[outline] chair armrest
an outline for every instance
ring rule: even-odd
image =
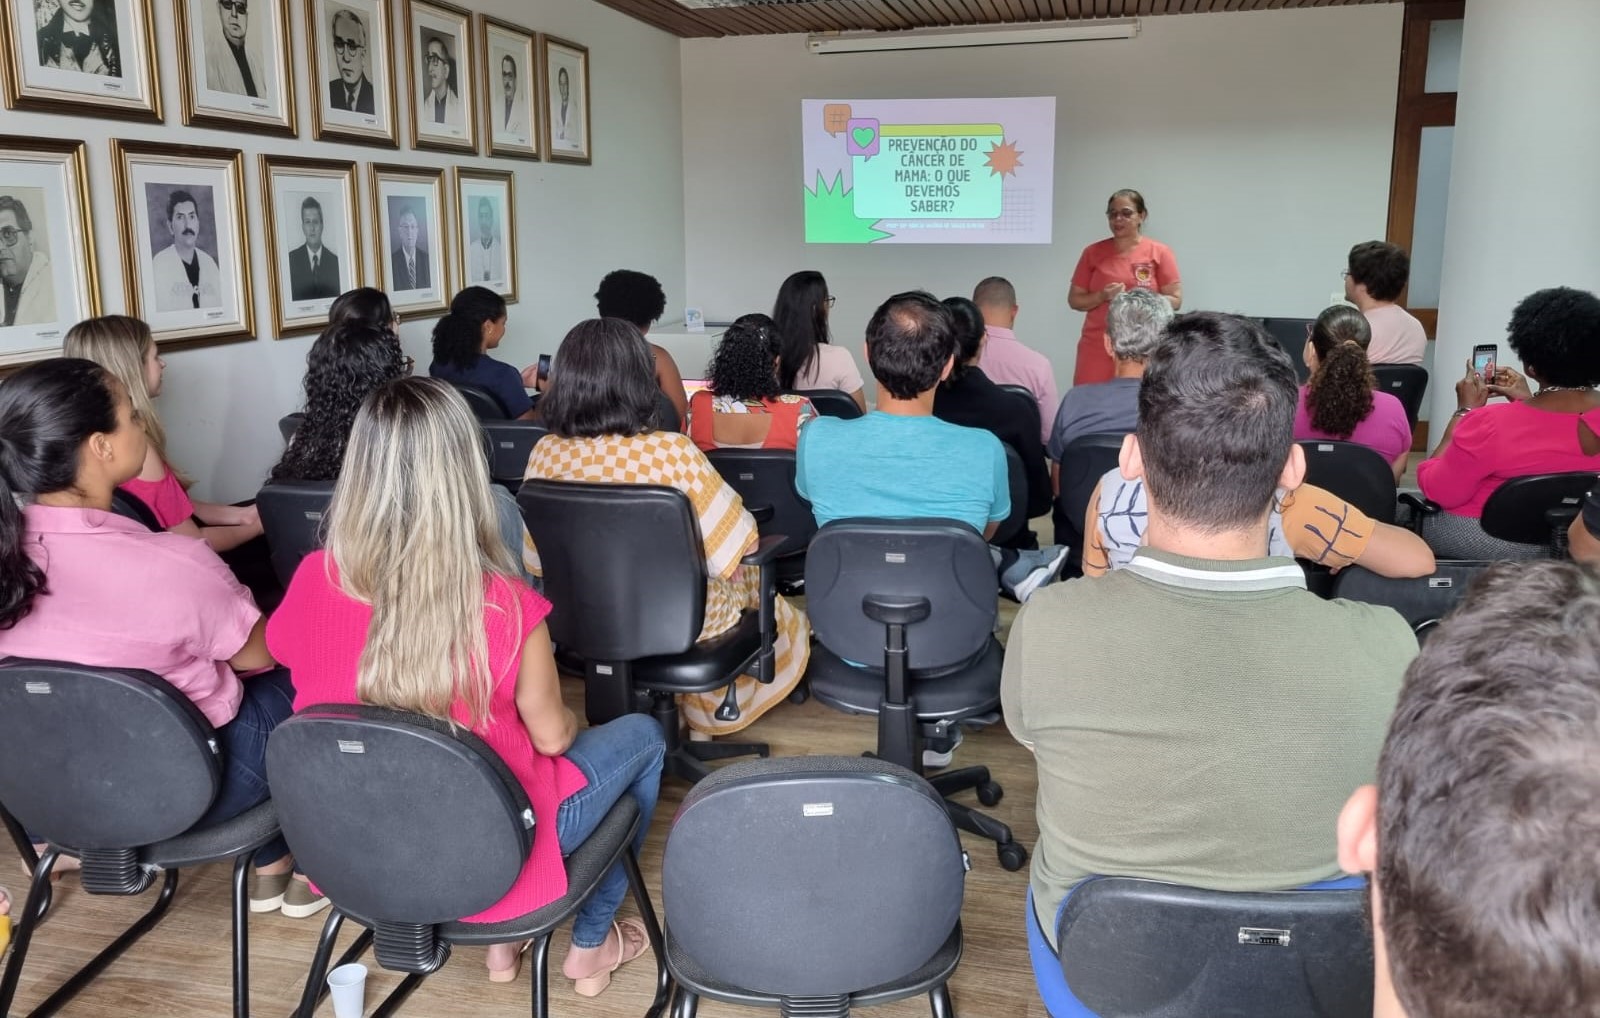
[[[928,598],[919,596],[867,594],[862,600],[863,613],[871,620],[887,625],[909,625],[925,620],[931,614],[931,604]]]
[[[755,549],[741,559],[741,565],[766,566],[775,561],[777,551],[788,539],[787,535],[775,534],[761,537]],[[770,516],[771,511],[770,507],[762,507],[767,509]]]
[[[771,683],[775,677],[775,646],[777,635],[776,608],[776,565],[777,551],[787,540],[787,535],[771,534],[760,538],[755,549],[741,559],[741,564],[757,566],[759,570],[759,624],[761,635],[761,646],[755,677],[762,683]]]
[[[1420,533],[1422,519],[1428,516],[1437,515],[1443,511],[1441,506],[1431,500],[1419,497],[1418,494],[1408,491],[1400,491],[1397,496],[1397,502],[1412,509],[1411,528],[1414,532]]]
[[[775,508],[769,505],[755,506],[746,505],[746,509],[751,515],[758,525],[766,523],[772,520],[775,514]]]

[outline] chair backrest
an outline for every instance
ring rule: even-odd
[[[159,532],[163,530],[158,519],[153,511],[143,500],[119,487],[113,489],[111,511],[116,514],[140,523],[153,532]]]
[[[761,517],[757,510],[766,507],[771,509],[771,516],[759,524],[762,535],[781,534],[787,538],[777,553],[781,556],[804,553],[817,528],[812,510],[795,490],[795,469],[796,455],[793,451],[772,449],[717,449],[706,454],[723,479],[740,494],[747,509]]]
[[[1017,404],[1017,412],[1031,428],[1031,433],[1042,433],[1041,411],[1038,402],[1031,391],[1024,386],[1006,383],[997,385],[999,389],[1011,396]]]
[[[805,576],[808,615],[815,637],[837,657],[878,668],[884,661],[884,625],[863,614],[863,598],[869,595],[928,598],[932,610],[925,620],[907,626],[908,667],[919,670],[936,669],[969,661],[989,643],[998,613],[998,585],[987,542],[967,524],[952,520],[859,519],[834,521],[819,529],[807,552]]]
[[[1308,338],[1307,328],[1315,323],[1312,319],[1292,318],[1261,318],[1261,323],[1268,333],[1273,337],[1289,356],[1301,381],[1306,380],[1309,376],[1309,371],[1304,359],[1304,348]]]
[[[663,902],[674,943],[717,983],[777,996],[845,995],[904,978],[931,959],[957,926],[964,890],[964,855],[941,799],[922,778],[890,763],[857,757],[804,756],[733,764],[702,780],[689,791],[672,824],[663,859]]]
[[[408,924],[436,924],[474,914],[497,902],[511,888],[531,850],[534,816],[524,789],[494,751],[470,732],[420,715],[361,705],[320,705],[306,708],[276,727],[267,741],[267,770],[280,825],[300,868],[337,907],[364,920]]]
[[[797,390],[797,394],[808,398],[819,415],[846,419],[854,419],[863,416],[862,410],[850,395],[838,389],[807,389]]]
[[[489,448],[491,480],[515,488],[519,486],[526,471],[529,456],[533,448],[548,432],[544,426],[534,421],[518,420],[480,421]]]
[[[1081,563],[1085,539],[1084,524],[1094,489],[1106,472],[1116,467],[1126,434],[1106,432],[1079,436],[1064,446],[1059,467],[1059,489],[1052,516],[1055,524],[1055,543],[1067,546],[1070,550],[1069,557],[1073,566]]]
[[[466,400],[469,407],[480,421],[506,420],[511,416],[507,409],[497,396],[482,387],[466,383],[450,382]]]
[[[290,443],[300,427],[307,417],[304,412],[294,412],[279,419],[278,426],[283,441],[286,446]]]
[[[262,524],[274,572],[281,583],[287,586],[304,558],[324,544],[323,520],[331,500],[335,481],[316,481],[310,482],[282,481],[267,483],[257,494],[256,505]]]
[[[1428,371],[1419,365],[1407,364],[1374,364],[1373,370],[1377,383],[1376,389],[1397,397],[1404,408],[1410,426],[1415,429],[1429,379]]]
[[[669,397],[658,389],[655,400],[656,406],[656,430],[661,431],[674,432],[681,431],[684,423],[679,416],[677,409]]]
[[[1491,536],[1507,541],[1564,548],[1564,530],[1581,511],[1586,494],[1596,486],[1597,476],[1593,471],[1534,475],[1507,480],[1494,490],[1485,503],[1480,522],[1483,530]]]
[[[703,624],[706,578],[701,537],[692,507],[685,493],[665,486],[529,480],[522,485],[517,500],[541,561],[545,594],[555,606],[547,621],[554,641],[589,661],[628,661],[651,656],[683,653],[694,645]]]
[[[1082,884],[1065,903],[1057,933],[1062,972],[1074,995],[1094,1014],[1150,1018],[1260,1018],[1369,1018],[1373,1009],[1373,952],[1364,912],[1364,889],[1287,891],[1248,893],[1209,891],[1139,879],[1101,878]]]
[[[1344,568],[1333,578],[1330,597],[1391,607],[1400,613],[1416,634],[1420,642],[1425,641],[1435,627],[1464,597],[1472,581],[1492,563],[1479,561],[1446,561],[1438,561],[1433,575],[1416,578],[1393,578],[1381,576],[1358,566]]]
[[[1005,546],[1029,524],[1027,476],[1021,458],[1015,449],[1008,443],[1001,443],[1007,461],[1008,475],[1008,493],[1010,505],[1010,513],[998,526],[990,541],[997,546]]]
[[[1305,482],[1327,490],[1379,522],[1390,523],[1394,522],[1397,500],[1397,487],[1392,467],[1380,454],[1368,447],[1349,442],[1316,440],[1298,442],[1304,451],[1307,469]]]
[[[94,668],[58,661],[12,659],[0,664],[0,803],[35,836],[78,850],[137,848],[173,837],[191,828],[208,810],[220,787],[221,761],[214,731],[198,708],[183,694],[155,674],[143,670]]]

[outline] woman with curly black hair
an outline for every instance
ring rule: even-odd
[[[782,284],[776,298],[772,315],[780,349],[778,376],[782,390],[809,389],[835,389],[849,394],[863,412],[867,409],[862,378],[850,350],[830,343],[829,316],[834,300],[821,273],[813,270],[804,270],[790,275]]]
[[[1422,534],[1440,557],[1463,558],[1533,557],[1542,550],[1493,540],[1476,525],[1489,495],[1507,479],[1546,473],[1600,471],[1600,358],[1600,298],[1589,292],[1561,287],[1537,291],[1518,304],[1508,326],[1508,343],[1526,368],[1526,376],[1502,365],[1492,379],[1481,378],[1468,362],[1466,374],[1456,385],[1458,406],[1431,457],[1418,466],[1418,483],[1424,495],[1446,511],[1424,517]],[[1492,396],[1506,397],[1508,403],[1487,405]],[[1528,378],[1540,385],[1537,394],[1529,390]]]
[[[741,316],[725,332],[707,369],[709,388],[696,393],[690,404],[689,434],[697,446],[706,451],[719,448],[741,448],[796,449],[799,428],[816,414],[811,402],[801,395],[781,392],[778,376],[779,344],[772,318],[760,313]]]
[[[432,335],[433,360],[429,367],[429,375],[456,384],[465,384],[484,389],[495,397],[509,418],[528,419],[533,416],[532,403],[526,391],[524,373],[490,356],[487,352],[498,347],[506,333],[507,305],[502,297],[486,287],[470,286],[460,291],[452,301],[449,312],[436,323]]]
[[[1375,390],[1376,381],[1367,355],[1372,331],[1364,314],[1356,308],[1339,303],[1324,310],[1310,327],[1303,357],[1311,374],[1307,385],[1301,386],[1294,433],[1296,440],[1344,440],[1373,449],[1392,465],[1397,480],[1404,472],[1412,439],[1411,429],[1402,403],[1391,394]]]

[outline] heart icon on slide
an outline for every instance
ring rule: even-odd
[[[857,127],[852,130],[851,135],[857,147],[861,149],[865,149],[870,148],[876,133],[873,129],[865,127]]]

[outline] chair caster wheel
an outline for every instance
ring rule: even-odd
[[[1013,841],[999,844],[996,849],[1002,868],[1010,873],[1020,870],[1027,861],[1027,851],[1019,844]]]
[[[806,703],[810,698],[810,692],[809,688],[806,684],[801,683],[788,695],[787,699],[790,704],[800,705]]]
[[[994,807],[1002,801],[1004,795],[1003,788],[996,782],[990,781],[976,786],[976,794],[979,801],[984,807]]]

